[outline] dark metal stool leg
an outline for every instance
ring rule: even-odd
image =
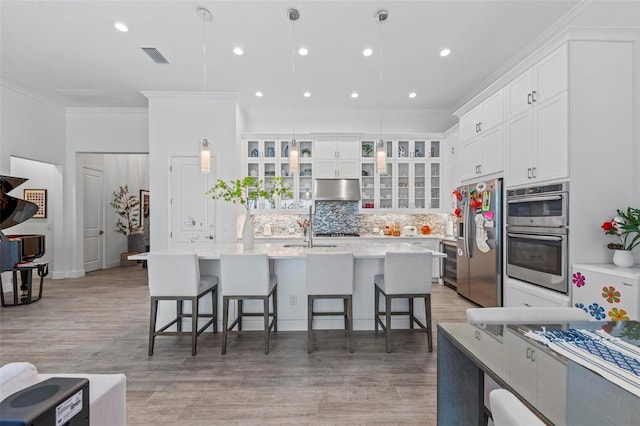
[[[182,331],[182,327],[183,309],[183,301],[181,300],[176,300],[177,324],[177,331],[180,332]]]
[[[431,308],[431,304],[430,293],[425,298],[425,315],[426,325],[428,337],[428,348],[429,352],[433,352],[432,341],[432,327]]]
[[[309,295],[308,296],[308,302],[307,335],[308,333],[307,340],[307,350],[308,354],[311,354],[312,350],[311,351],[312,345],[312,333],[313,311],[313,296]]]
[[[222,337],[222,355],[226,354],[227,341],[228,325],[228,317],[229,299],[227,296],[223,296],[223,313],[222,332],[223,330]]]
[[[414,313],[413,298],[409,297],[408,299],[409,307],[409,319],[410,325],[409,323],[410,329],[412,329],[414,328],[414,320],[413,322],[414,317]]]
[[[273,331],[277,333],[277,283],[273,291],[272,301],[273,307],[273,320],[274,324]]]
[[[196,356],[197,344],[197,339],[198,321],[199,305],[199,301],[198,297],[191,298],[192,306],[192,330],[191,334],[192,340],[192,356]]]
[[[377,332],[379,329],[378,321],[379,315],[378,317],[379,307],[380,291],[378,287],[374,285],[374,315],[375,331]]]
[[[350,353],[353,353],[353,315],[352,296],[350,295],[348,296],[347,297],[347,306],[348,328],[348,340],[349,338],[348,344],[349,348],[348,348]]]
[[[237,301],[238,313],[238,331],[241,331],[242,329],[242,321],[243,307],[243,303],[242,299],[238,299]]]
[[[347,330],[348,330],[348,304],[346,296],[344,299],[343,297],[343,303],[344,321],[344,329]]]
[[[386,325],[386,349],[387,353],[391,353],[391,302],[392,298],[385,294],[385,303]]]
[[[269,318],[269,297],[268,295],[263,298],[264,316],[265,339],[265,354],[269,354],[269,335],[270,331]]]
[[[214,287],[211,293],[212,301],[212,306],[213,334],[217,333],[217,326],[218,302],[218,298],[217,287],[218,286]]]
[[[151,357],[153,354],[154,348],[155,332],[157,313],[158,301],[155,297],[151,297],[150,316],[149,339],[149,349],[148,353]]]

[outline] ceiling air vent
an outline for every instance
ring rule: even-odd
[[[161,64],[167,64],[169,63],[165,57],[155,48],[151,47],[142,47],[142,50],[155,62]]]

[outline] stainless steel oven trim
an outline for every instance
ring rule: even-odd
[[[514,196],[507,200],[507,204],[514,204],[532,202],[562,200],[562,216],[554,216],[542,217],[538,216],[530,217],[514,217],[508,215],[508,208],[507,211],[507,225],[518,226],[555,227],[565,227],[569,225],[568,198],[568,193],[565,192],[554,195],[532,196],[530,195],[518,197]]]
[[[516,238],[557,241],[561,241],[563,254],[561,275],[558,275],[541,272],[515,265],[509,263],[509,245],[507,241],[507,261],[506,270],[508,276],[517,279],[545,288],[567,294],[569,290],[568,285],[568,230],[564,228],[515,227],[508,227],[507,239],[512,238]]]

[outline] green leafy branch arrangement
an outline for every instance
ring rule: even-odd
[[[225,201],[243,205],[246,209],[250,209],[250,201],[256,201],[259,199],[273,200],[275,196],[280,196],[291,197],[292,193],[289,187],[285,185],[283,177],[272,177],[267,181],[252,176],[248,176],[241,179],[233,180],[226,182],[219,178],[216,184],[205,193],[215,199],[222,199]]]
[[[127,236],[139,231],[142,229],[138,222],[138,218],[140,205],[140,201],[137,196],[129,194],[128,185],[119,186],[119,190],[113,192],[113,200],[110,204],[115,210],[119,217],[116,224],[117,228],[117,232]]]

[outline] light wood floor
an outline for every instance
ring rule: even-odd
[[[425,334],[402,331],[394,332],[392,353],[386,354],[384,336],[373,332],[356,332],[354,338],[355,353],[348,354],[344,332],[316,333],[314,352],[309,356],[306,351],[306,332],[278,332],[272,337],[271,353],[265,356],[262,335],[250,332],[230,338],[227,356],[220,355],[220,335],[203,334],[199,340],[197,356],[190,356],[190,338],[174,337],[157,337],[154,357],[147,357],[149,310],[146,270],[137,266],[93,272],[80,279],[46,280],[43,299],[30,305],[0,309],[0,362],[27,361],[33,363],[41,373],[124,373],[127,377],[127,416],[129,425],[330,424],[436,424],[436,322],[465,321],[465,309],[473,305],[448,288],[434,283],[432,298],[434,341],[434,353],[428,353]]]

